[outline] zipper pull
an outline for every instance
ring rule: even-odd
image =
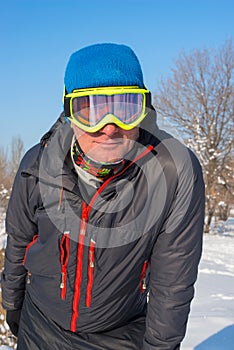
[[[85,236],[86,232],[86,222],[83,218],[80,224],[80,235]]]
[[[61,274],[62,279],[60,284],[60,288],[63,289],[65,285],[64,281],[65,275],[63,271]]]
[[[90,240],[89,255],[89,264],[90,268],[94,268],[94,254],[96,242],[92,239]]]
[[[145,290],[146,290],[147,286],[146,285],[146,279],[145,277],[142,281],[142,289]]]
[[[26,284],[30,284],[31,283],[30,278],[32,274],[29,272],[27,274],[26,280]]]
[[[89,253],[89,265],[92,269],[94,266],[94,260],[93,256],[93,254],[94,256],[93,251],[90,250]]]
[[[59,201],[57,209],[59,211],[62,209],[63,197],[64,188],[62,187],[60,190]]]

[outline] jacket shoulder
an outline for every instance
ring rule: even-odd
[[[155,135],[158,141],[155,150],[157,154],[159,159],[162,159],[165,164],[170,167],[170,165],[176,167],[177,171],[177,174],[183,174],[190,171],[192,169],[194,173],[201,173],[202,171],[200,162],[196,154],[189,148],[179,140],[174,137],[163,130],[158,129],[157,134]]]
[[[22,174],[25,172],[28,173],[28,172],[31,173],[38,168],[39,159],[40,159],[43,146],[39,143],[38,143],[27,151],[21,160],[18,172]]]

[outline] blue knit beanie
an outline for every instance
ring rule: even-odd
[[[70,93],[75,89],[86,88],[110,86],[138,86],[142,89],[144,87],[142,70],[139,61],[137,57],[131,48],[125,45],[109,43],[105,43],[101,44],[96,44],[82,48],[78,51],[73,53],[70,58],[66,67],[64,81],[67,92]]]

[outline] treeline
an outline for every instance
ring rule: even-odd
[[[23,142],[20,137],[12,137],[11,145],[9,149],[0,146],[0,216],[0,223],[4,223],[5,213],[7,207],[11,192],[14,179],[20,163],[23,153]],[[0,292],[0,328],[1,332],[0,341],[0,345],[6,345],[10,346],[14,349],[16,349],[16,338],[12,334],[9,329],[6,323],[5,317],[6,317],[5,311],[2,307],[1,302],[1,289]],[[3,269],[4,257],[4,248],[1,247],[0,252],[0,275]]]
[[[2,147],[0,147],[0,208],[4,210],[6,209],[10,195],[14,179],[19,166],[19,164],[23,154],[23,142],[20,137],[13,137],[11,143],[10,149]]]

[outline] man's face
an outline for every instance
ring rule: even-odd
[[[118,161],[124,158],[124,156],[134,147],[134,142],[138,139],[139,135],[139,129],[140,128],[136,127],[130,130],[124,130],[120,128],[114,124],[106,124],[103,128],[96,132],[92,133],[85,132],[75,125],[76,124],[71,123],[72,128],[81,148],[86,155],[92,159],[98,162],[103,162],[110,163]]]

